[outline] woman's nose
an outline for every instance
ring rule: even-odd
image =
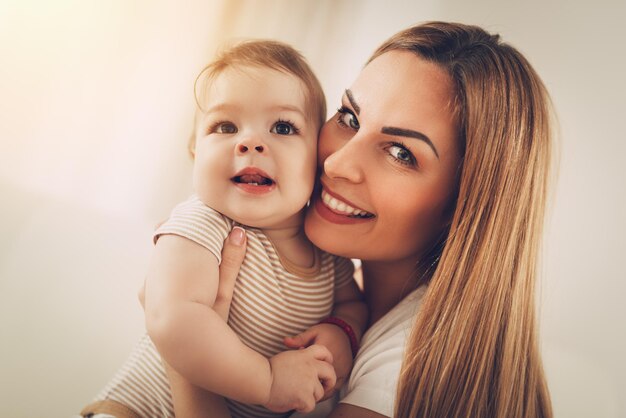
[[[267,146],[262,140],[259,136],[253,135],[255,136],[250,135],[241,139],[236,146],[236,154],[241,155],[248,153],[248,152],[261,154],[267,151]]]
[[[324,172],[329,178],[338,179],[344,179],[353,183],[361,183],[364,179],[363,163],[364,164],[363,156],[357,149],[353,149],[356,145],[351,141],[349,141],[326,157],[323,164]]]

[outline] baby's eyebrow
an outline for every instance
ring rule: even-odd
[[[238,109],[236,105],[230,103],[226,103],[222,102],[223,103],[218,103],[212,106],[211,106],[205,110],[206,113],[224,111],[229,111],[229,110],[233,111]]]
[[[218,112],[237,112],[241,110],[238,104],[227,102],[222,102],[214,105],[203,111],[205,115]],[[301,117],[306,119],[306,112],[297,105],[285,104],[276,104],[266,108],[265,107],[266,111],[279,112],[281,111],[286,112],[293,112],[298,113]]]
[[[291,105],[277,105],[272,107],[272,110],[279,110],[296,112],[304,116],[305,114],[303,110],[300,107]]]

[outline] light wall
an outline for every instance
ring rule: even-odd
[[[310,60],[326,91],[331,112],[338,105],[341,91],[351,83],[369,54],[384,39],[400,29],[420,21],[438,19],[479,24],[501,35],[525,54],[542,76],[552,95],[560,123],[561,163],[547,233],[541,298],[544,357],[557,417],[585,417],[612,418],[626,416],[625,386],[626,310],[621,302],[626,289],[621,260],[626,249],[624,178],[626,147],[623,125],[626,91],[622,21],[626,18],[626,5],[619,1],[572,2],[567,0],[514,2],[481,0],[469,2],[460,1],[230,1],[66,0],[54,1],[0,1],[0,191],[3,197],[0,228],[0,417],[71,416],[98,391],[125,358],[144,327],[136,295],[149,261],[153,226],[166,217],[172,205],[190,193],[190,163],[185,147],[193,117],[192,87],[195,76],[221,42],[246,37],[272,37],[294,44]]]

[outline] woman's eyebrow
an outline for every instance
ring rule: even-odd
[[[401,136],[413,138],[423,141],[431,148],[438,160],[439,159],[439,155],[437,150],[432,142],[428,136],[418,131],[407,129],[395,127],[384,127],[381,129],[381,133],[391,135],[397,136]],[[345,94],[348,100],[358,116],[360,113],[360,106],[356,102],[352,93],[350,89],[346,89]]]
[[[346,89],[345,92],[346,95],[351,105],[355,111],[358,116],[360,113],[360,107],[356,102],[350,89]]]
[[[381,129],[381,133],[390,135],[399,136],[409,137],[417,139],[423,141],[430,146],[438,160],[439,158],[438,153],[434,145],[428,136],[418,131],[408,129],[393,127],[384,127]]]

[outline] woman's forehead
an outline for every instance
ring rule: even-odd
[[[431,137],[434,142],[447,141],[448,138],[457,136],[457,120],[454,106],[455,96],[452,80],[444,68],[437,64],[426,60],[411,52],[403,51],[392,51],[383,54],[371,61],[363,70],[355,82],[347,91],[345,98],[352,106],[363,123],[379,127],[386,126],[417,130]]]
[[[379,56],[370,62],[361,72],[353,86],[353,90],[361,91],[381,95],[380,98],[388,99],[390,105],[420,100],[427,100],[426,104],[438,105],[443,102],[448,103],[454,94],[453,83],[448,73],[440,65],[420,57],[414,53],[406,51],[390,51]]]

